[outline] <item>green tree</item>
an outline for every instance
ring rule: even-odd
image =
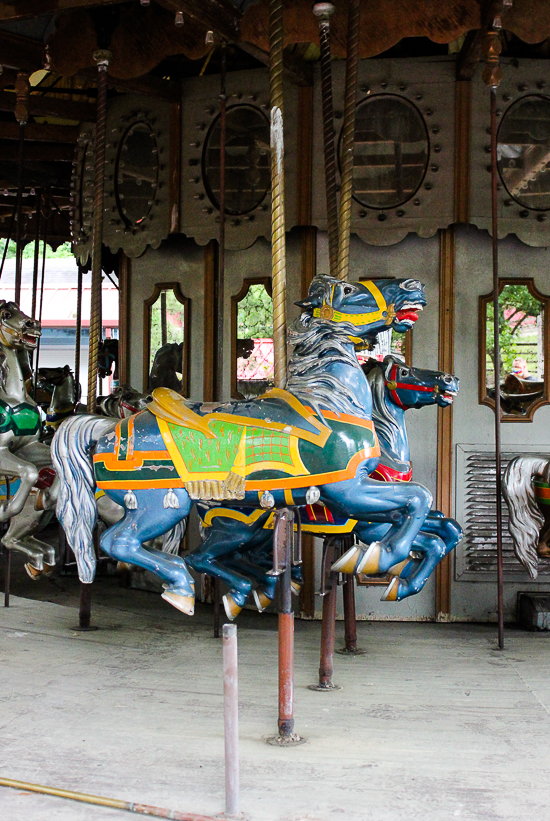
[[[511,371],[514,359],[519,355],[523,355],[517,346],[519,340],[520,332],[524,327],[527,319],[539,316],[543,308],[543,304],[533,295],[525,285],[505,285],[499,297],[498,308],[499,314],[500,368],[500,378],[502,379]],[[494,306],[492,301],[487,304],[486,351],[492,365],[491,371],[494,375],[495,365],[494,332]]]
[[[250,285],[247,295],[238,303],[237,322],[237,337],[241,339],[262,338],[273,338],[273,303],[263,284]]]
[[[48,245],[46,245],[46,258],[65,258],[73,256],[70,242],[68,242],[59,246],[55,251]],[[23,250],[23,259],[29,259],[34,257],[34,240],[26,245]],[[16,243],[10,239],[6,255],[6,259],[14,259],[16,255]],[[6,239],[0,239],[0,258],[3,255],[6,243]],[[40,243],[40,252],[42,255],[42,243]]]

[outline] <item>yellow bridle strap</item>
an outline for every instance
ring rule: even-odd
[[[386,301],[378,288],[373,281],[366,281],[362,283],[372,294],[378,307],[377,311],[359,314],[353,314],[337,311],[325,303],[321,308],[315,308],[312,316],[336,322],[348,322],[358,326],[369,324],[387,316],[391,317],[387,323],[390,324],[393,317],[393,311],[388,309]]]

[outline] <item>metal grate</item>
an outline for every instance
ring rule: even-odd
[[[462,543],[463,557],[463,572],[497,572],[495,476],[495,455],[489,452],[476,452],[468,455],[465,461],[465,483],[464,506],[462,521],[465,536]],[[503,540],[503,565],[505,574],[525,572],[522,565],[515,556],[511,537],[508,530],[508,510],[505,500],[502,500]],[[539,574],[550,575],[550,560],[539,559]],[[502,474],[509,462],[521,453],[502,453]]]

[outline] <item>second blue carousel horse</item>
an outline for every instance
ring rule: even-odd
[[[370,478],[386,482],[411,481],[412,467],[405,417],[406,410],[434,405],[445,407],[451,404],[458,391],[460,381],[452,375],[408,366],[397,357],[390,355],[381,363],[374,359],[369,360],[363,367],[372,392],[373,418],[381,449],[380,461]],[[257,606],[260,611],[269,605],[275,594],[276,578],[266,572],[271,568],[273,514],[265,511],[261,521],[253,514],[262,529],[250,527],[251,513],[243,507],[239,512],[223,507],[210,507],[205,504],[199,506],[205,540],[204,548],[227,539],[238,526],[234,520],[238,515],[241,526],[241,544],[234,554],[227,557],[226,566],[236,569],[258,586],[252,591]],[[446,518],[438,511],[430,511],[413,545],[413,555],[388,571],[394,577],[383,596],[383,600],[400,600],[416,593],[422,589],[437,563],[455,547],[462,537],[462,529],[455,520]],[[300,508],[301,529],[319,536],[354,533],[360,541],[368,545],[381,539],[389,528],[388,524],[366,523],[335,515],[325,506],[318,503]],[[336,571],[349,573],[364,572],[366,549],[356,545],[332,567]],[[231,589],[223,598],[227,616],[234,619],[246,601],[245,590]],[[186,558],[189,565],[195,568],[194,553]]]

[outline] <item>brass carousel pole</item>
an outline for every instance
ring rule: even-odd
[[[342,168],[340,198],[338,254],[338,278],[347,280],[349,269],[350,240],[351,230],[351,213],[353,186],[353,170],[357,82],[360,9],[359,0],[349,0],[345,92],[344,115],[342,135]]]
[[[107,91],[108,67],[112,55],[108,49],[97,49],[93,55],[98,67],[97,90],[97,107],[95,139],[94,211],[93,216],[92,251],[91,296],[89,339],[88,382],[87,411],[91,414],[96,412],[98,356],[102,332],[101,308],[102,288],[102,245],[106,136]],[[79,630],[90,630],[91,612],[91,583],[80,583]]]
[[[216,378],[215,385],[217,401],[223,401],[224,326],[225,296],[225,263],[226,191],[226,119],[227,104],[226,81],[227,55],[226,43],[222,41],[221,50],[220,100],[220,177],[219,204],[220,216],[218,242],[218,261],[215,294],[215,303],[217,307],[216,328],[217,351],[216,356]],[[214,638],[220,638],[220,610],[221,598],[219,577],[215,576],[213,580],[212,589],[214,617]]]
[[[334,132],[331,55],[330,46],[330,19],[335,9],[331,2],[314,3],[313,14],[318,18],[319,24],[321,75],[321,85],[323,120],[325,175],[328,238],[329,248],[330,275],[336,278],[338,270],[338,212],[336,178],[336,162]]]
[[[286,270],[284,172],[283,115],[283,0],[270,0],[270,65],[271,125],[271,184],[272,206],[272,282],[273,306],[274,375],[276,388],[284,389],[286,384]],[[285,527],[284,571],[280,577],[280,602],[278,628],[279,654],[279,688],[278,735],[268,740],[272,744],[287,746],[303,742],[294,732],[293,704],[294,700],[294,618],[291,599],[291,571],[293,528],[293,512],[287,509],[278,512],[278,516],[292,523],[289,527]],[[276,549],[276,534],[274,528],[274,552]]]
[[[492,29],[485,36],[484,46],[486,63],[483,73],[483,79],[490,90],[491,169],[492,241],[493,289],[495,394],[495,455],[497,550],[497,600],[498,622],[498,649],[504,650],[503,562],[502,534],[501,457],[501,420],[500,375],[499,296],[498,247],[497,143],[496,91],[502,79],[502,71],[499,64],[499,56],[502,48],[498,30]]]

